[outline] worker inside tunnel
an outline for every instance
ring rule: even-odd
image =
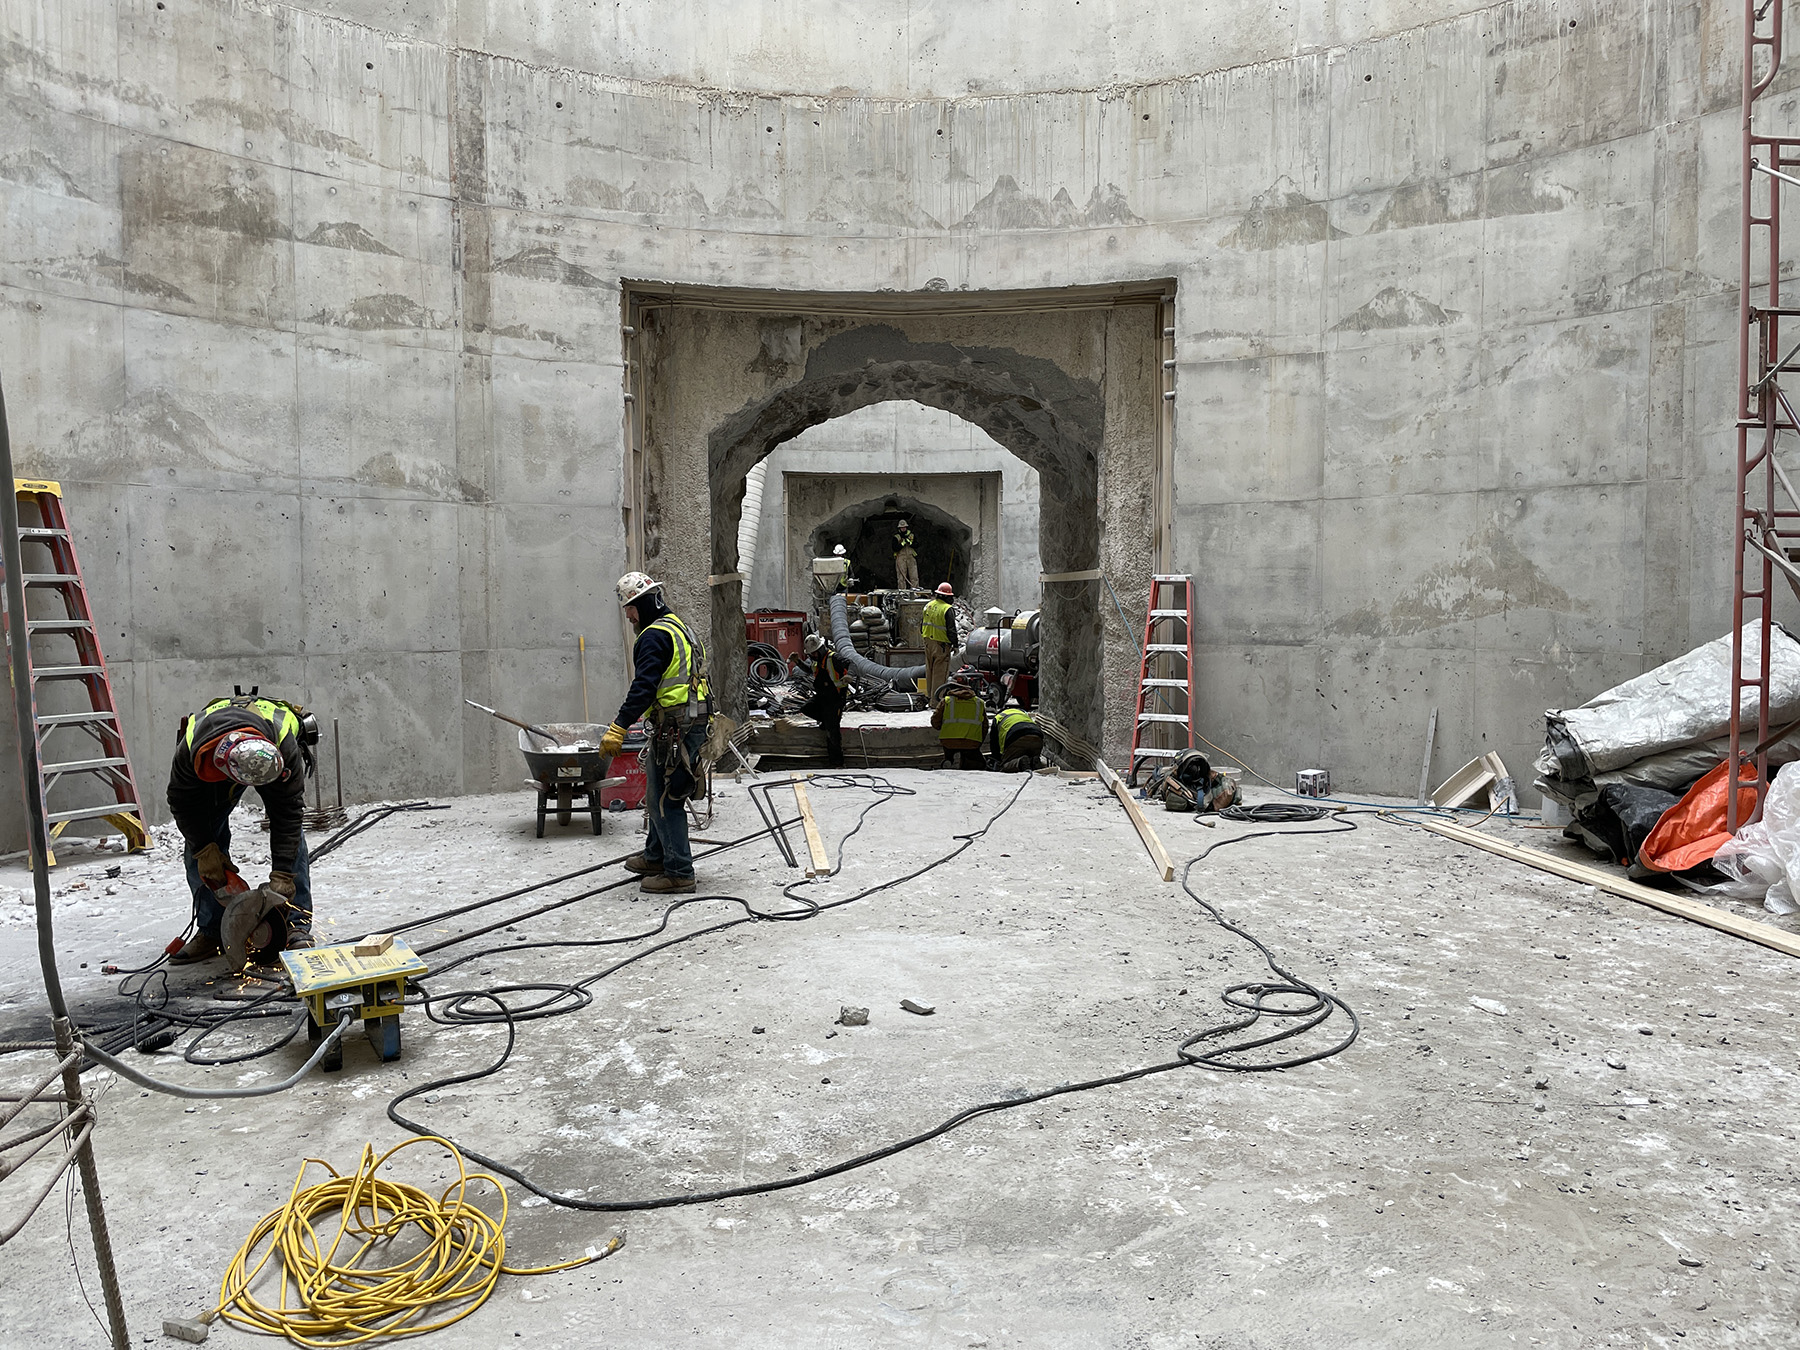
[[[900,494],[889,494],[847,508],[813,529],[808,536],[809,556],[825,556],[841,544],[850,562],[850,572],[862,590],[901,589],[897,561],[908,536],[916,556],[917,588],[930,590],[947,580],[959,596],[970,596],[975,551],[982,548],[976,528],[933,505]],[[791,484],[788,500],[795,500]]]

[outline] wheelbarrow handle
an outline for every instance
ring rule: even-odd
[[[471,699],[465,698],[465,703],[498,719],[516,726],[532,734],[542,738],[548,743],[555,746],[558,742],[558,738],[538,727],[478,703]]]

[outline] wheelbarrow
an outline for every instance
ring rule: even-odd
[[[606,729],[603,725],[587,723],[542,723],[537,728],[554,736],[556,744],[546,744],[541,736],[522,729],[517,739],[538,793],[536,837],[542,838],[553,802],[558,825],[569,825],[577,809],[589,813],[594,835],[601,834],[604,809],[603,790],[623,783],[625,779],[607,777],[610,760],[601,756],[599,744]]]

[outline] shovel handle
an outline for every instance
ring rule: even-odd
[[[545,740],[549,744],[554,745],[558,743],[557,738],[541,728],[466,698],[465,703],[498,719],[518,727]]]

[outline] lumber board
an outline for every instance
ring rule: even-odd
[[[1663,892],[1584,864],[1567,860],[1537,849],[1510,844],[1465,827],[1431,820],[1415,820],[1407,822],[1462,844],[1478,848],[1576,882],[1592,885],[1604,891],[1792,956],[1800,957],[1800,936],[1767,924],[1742,917],[1702,902]]]
[[[1139,806],[1122,780],[1102,761],[1096,760],[1098,775],[1120,801],[1164,882],[1174,880],[1174,868],[1166,850]]]
[[[810,865],[805,869],[808,878],[827,875],[831,872],[829,857],[816,822],[802,776],[796,775],[790,780],[801,816],[810,856]]]

